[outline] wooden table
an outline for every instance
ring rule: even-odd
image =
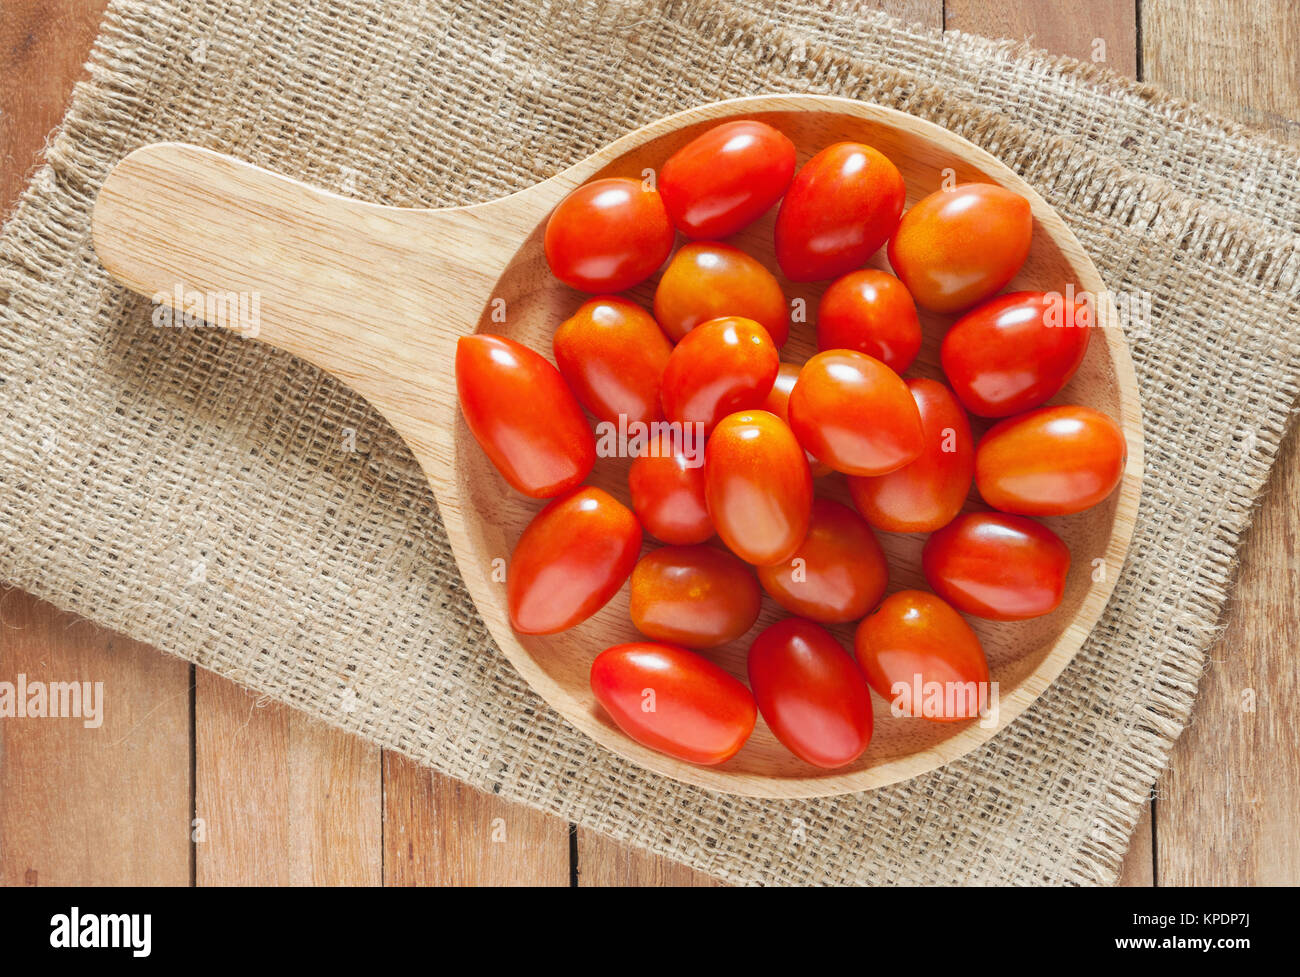
[[[104,682],[109,707],[100,730],[77,723],[0,721],[0,884],[68,884],[713,884],[706,876],[464,786],[301,716],[188,664],[64,614],[20,591],[0,593],[0,680],[22,674]],[[1289,437],[1242,555],[1240,580],[1193,719],[1136,834],[1123,871],[1126,885],[1249,884],[1300,881],[1300,698],[1294,652],[1300,640],[1300,455]],[[1296,140],[1300,132],[1300,80],[1293,55],[1300,38],[1300,7],[1285,0],[1104,0],[886,0],[872,4],[919,23],[1000,37],[1031,38],[1038,47],[1087,59],[1100,51],[1110,66]],[[0,15],[0,207],[11,208],[82,72],[106,0],[4,0]]]

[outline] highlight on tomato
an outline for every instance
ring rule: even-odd
[[[666,268],[656,288],[654,299],[654,317],[672,340],[679,341],[700,323],[720,317],[737,316],[750,319],[763,326],[775,346],[782,347],[788,338],[790,311],[779,282],[759,261],[732,245],[716,242],[691,242],[679,249]]]
[[[703,423],[709,431],[727,414],[760,406],[768,396],[779,369],[779,355],[765,329],[755,321],[737,316],[727,316],[700,324],[678,343],[668,361],[662,378],[661,397],[664,414],[670,421],[682,423]]]
[[[651,276],[667,258],[676,235],[659,192],[641,180],[620,177],[599,179],[579,187],[562,200],[548,220],[544,236],[544,253],[553,274],[567,285],[588,293],[613,293],[628,289]]]
[[[630,614],[634,625],[649,638],[693,648],[708,648],[727,643],[745,634],[757,619],[761,605],[761,592],[753,570],[733,554],[708,545],[668,546],[651,551],[636,564],[631,576]]]
[[[817,313],[816,333],[819,350],[842,349],[856,350],[878,359],[900,374],[912,364],[921,348],[922,332],[916,306],[906,288],[895,276],[876,269],[860,269],[839,278],[828,287],[820,300]]]

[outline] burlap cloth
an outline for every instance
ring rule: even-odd
[[[1235,548],[1278,447],[1297,393],[1299,160],[1295,151],[1100,69],[977,38],[934,33],[832,2],[630,3],[399,3],[125,0],[113,3],[84,84],[3,238],[0,269],[0,578],[463,780],[737,882],[1110,883],[1143,803],[1187,719],[1233,571]],[[1106,615],[1070,668],[1020,720],[985,748],[924,777],[871,793],[783,804],[739,799],[681,786],[616,759],[570,728],[530,691],[491,643],[462,587],[431,496],[414,461],[382,419],[343,386],[286,355],[215,330],[154,328],[148,303],[108,281],[90,249],[89,210],[106,170],[133,147],[155,140],[188,140],[366,199],[421,206],[480,201],[538,181],[637,125],[690,104],[761,91],[831,92],[900,108],[952,129],[1008,162],[1066,217],[1115,291],[1149,295],[1151,315],[1131,331],[1145,408],[1147,479],[1132,551]],[[356,430],[356,453],[340,450],[348,427]]]

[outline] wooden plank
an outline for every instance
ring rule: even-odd
[[[1161,885],[1232,885],[1300,882],[1300,757],[1295,748],[1295,730],[1300,727],[1300,687],[1293,652],[1300,640],[1300,563],[1300,452],[1295,429],[1285,444],[1241,556],[1240,573],[1222,637],[1212,652],[1191,726],[1180,740],[1162,782],[1157,805],[1157,879]],[[1143,67],[1149,80],[1272,130],[1280,139],[1300,137],[1300,77],[1293,52],[1300,39],[1300,5],[1246,0],[1225,5],[1201,0],[1195,3],[1149,2],[1142,6]]]
[[[570,885],[569,826],[565,821],[478,790],[419,765],[396,752],[385,751],[384,880],[389,885],[497,885],[566,886]]]
[[[382,793],[380,751],[358,739],[325,726],[288,707],[259,700],[254,693],[200,669],[196,689],[196,878],[199,885],[377,885],[382,883]]]
[[[616,886],[620,887],[643,886],[703,887],[724,885],[721,881],[673,861],[618,842],[596,832],[580,831],[577,864],[577,878],[579,886]]]
[[[1153,803],[1149,800],[1145,806],[1132,836],[1129,848],[1121,867],[1118,885],[1128,887],[1151,887],[1156,885],[1154,848],[1155,836]]]
[[[0,682],[55,683],[90,683],[93,697],[102,704],[100,725],[96,726],[88,698],[81,701],[81,718],[0,718],[0,885],[187,885],[191,882],[190,665],[66,614],[20,591],[10,590],[0,595]],[[101,682],[102,696],[93,692]]]
[[[1103,63],[1122,73],[1136,78],[1137,26],[1136,0],[1094,0],[1086,4],[1068,0],[1031,0],[1012,4],[1004,0],[946,0],[944,7],[944,25],[946,30],[958,30],[993,37],[1028,41],[1036,47],[1088,61]]]

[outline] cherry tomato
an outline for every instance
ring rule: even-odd
[[[1086,352],[1091,334],[1089,306],[1056,293],[1017,292],[993,298],[963,316],[949,329],[939,350],[943,369],[961,403],[971,412],[982,417],[1004,417],[1038,407],[1061,390],[1078,369]]]
[[[789,421],[788,408],[789,397],[798,378],[801,368],[796,364],[781,363],[771,391],[762,405],[762,409],[774,414],[788,425]],[[831,473],[832,469],[818,460],[810,453],[806,453],[812,475],[815,478]]]
[[[551,634],[574,626],[592,616],[618,592],[635,565],[641,544],[642,530],[633,513],[601,489],[584,486],[552,501],[531,521],[515,546],[508,569],[507,598],[512,628],[524,634]]]
[[[650,552],[637,563],[631,578],[630,614],[634,625],[649,638],[695,648],[713,647],[739,638],[753,626],[761,606],[761,592],[752,569],[732,554],[709,546],[666,546]]]
[[[855,654],[871,688],[904,714],[938,721],[953,721],[975,718],[989,695],[989,668],[977,635],[962,617],[941,598],[919,590],[904,590],[888,597],[876,613],[862,621],[855,635]]]
[[[789,329],[789,311],[780,284],[762,264],[744,252],[730,245],[711,242],[692,242],[678,250],[660,279],[654,298],[654,316],[673,341],[679,341],[700,323],[723,316],[741,316],[757,322],[767,331],[774,345],[780,347],[787,341]]]
[[[820,768],[836,768],[852,762],[866,750],[873,732],[873,711],[869,689],[858,665],[828,631],[811,621],[796,617],[783,620],[764,630],[753,643],[748,656],[749,680],[759,711],[775,736],[799,758]]]
[[[888,581],[888,568],[884,552],[872,531],[862,517],[848,507],[829,499],[819,498],[813,502],[808,533],[790,559],[780,564],[759,567],[757,572],[764,589],[779,605],[793,613],[824,623],[843,623],[861,618],[881,600]]]
[[[916,460],[894,471],[875,477],[849,477],[848,484],[854,503],[872,526],[885,531],[902,533],[931,532],[949,523],[960,510],[970,491],[974,469],[974,441],[966,414],[948,389],[935,380],[917,378],[905,381],[920,414],[923,450]]]
[[[906,199],[903,177],[891,161],[871,146],[843,141],[823,149],[799,170],[786,193],[775,224],[775,247],[777,260],[786,276],[793,281],[815,281],[836,278],[864,265],[897,229]]]
[[[675,234],[660,194],[634,178],[604,178],[582,185],[562,200],[548,220],[544,238],[544,252],[553,274],[568,286],[591,293],[620,292],[652,276],[668,256]]]
[[[805,454],[788,426],[770,412],[758,410],[728,415],[717,425],[707,444],[705,469],[707,506],[718,535],[731,551],[748,562],[760,566],[788,561],[806,535],[811,515],[812,480]]]
[[[918,305],[937,312],[951,313],[966,309],[996,293],[1012,279],[1028,256],[1033,224],[1030,206],[1026,199],[997,185],[973,183],[935,192],[919,201],[905,214],[888,246],[889,262]]]
[[[920,416],[915,401],[902,379],[882,362],[866,354],[849,350],[832,350],[816,354],[805,363],[789,399],[790,426],[801,444],[813,455],[837,471],[852,475],[880,475],[899,468],[918,458],[924,446]]]
[[[964,613],[992,620],[1017,621],[1044,615],[1055,609],[1061,602],[1070,563],[1069,549],[1053,531],[1026,517],[999,513],[971,513],[963,515],[929,537],[923,549],[922,563],[925,576],[935,593]]]
[[[663,431],[655,437],[645,451],[634,459],[629,470],[629,485],[632,505],[646,531],[663,542],[677,545],[701,543],[714,535],[714,528],[708,513],[705,495],[704,441],[687,443],[684,437],[674,435],[672,431]]]
[[[462,337],[457,344],[455,366],[459,403],[470,431],[499,472],[514,489],[536,498],[555,496],[581,483],[592,470],[596,455],[594,437],[581,408],[558,371],[539,354],[511,340],[492,335],[479,334]],[[530,403],[530,410],[519,410],[520,403]]]
[[[1122,429],[1106,415],[1083,406],[1042,407],[997,423],[987,432],[976,449],[975,482],[981,496],[993,508],[1018,514],[1043,516],[1072,514],[1090,508],[1109,496],[1121,480],[1128,453]]]
[[[660,170],[659,188],[672,221],[683,234],[694,239],[717,239],[731,236],[758,218],[783,195],[794,173],[796,161],[795,145],[779,131],[759,121],[740,120],[719,125],[692,140],[670,157]]]
[[[631,422],[649,423],[661,417],[659,394],[662,375],[673,347],[653,317],[634,302],[614,296],[603,296],[586,302],[555,331],[553,345],[557,366],[578,400],[599,420],[617,424],[621,415]]]
[[[922,342],[921,327],[915,304],[903,284],[894,276],[876,269],[862,269],[838,278],[824,293],[818,307],[816,331],[819,350],[853,349],[878,359],[900,374],[914,361]]]
[[[704,322],[688,333],[674,349],[663,374],[661,398],[665,415],[670,421],[686,423],[702,422],[710,431],[726,414],[757,407],[763,403],[771,389],[779,367],[779,355],[763,327],[749,318],[730,316]]]
[[[595,658],[589,678],[596,699],[619,728],[638,743],[688,762],[709,765],[720,764],[735,755],[751,734],[758,714],[753,697],[741,682],[710,661],[682,647],[664,643],[642,642],[611,646]]]

